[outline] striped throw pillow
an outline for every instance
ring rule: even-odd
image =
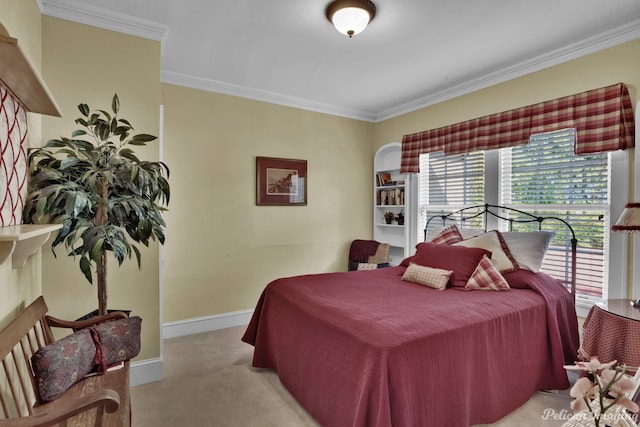
[[[429,243],[438,244],[442,244],[449,245],[463,241],[462,235],[456,225],[453,225],[444,229],[430,240],[429,239]]]
[[[491,290],[498,291],[511,289],[508,283],[504,278],[488,257],[484,255],[468,281],[464,289],[479,290]]]

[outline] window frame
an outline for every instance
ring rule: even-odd
[[[625,239],[625,247],[628,247],[629,241],[633,243],[633,247],[636,248],[631,256],[625,256],[625,259],[628,259],[628,268],[624,270],[628,275],[629,279],[628,292],[628,298],[639,298],[640,296],[640,233],[633,233],[631,239]],[[626,200],[616,207],[617,211],[615,218],[617,219],[623,210],[623,204],[630,201],[640,201],[640,173],[635,173],[633,179],[634,187],[633,196],[633,200]],[[640,135],[640,101],[638,101],[635,110],[635,133],[637,139]],[[634,156],[633,171],[640,171],[640,155]],[[615,235],[625,234],[623,233],[611,233]],[[634,265],[639,266],[637,269],[632,268]],[[629,253],[628,250],[623,253]],[[612,203],[612,211],[614,206]]]
[[[625,298],[630,297],[631,290],[628,285],[630,274],[634,275],[634,290],[637,295],[640,289],[640,285],[635,284],[640,281],[640,268],[636,271],[632,270],[631,263],[627,263],[629,245],[624,233],[610,233],[610,243],[608,265],[608,287],[604,292],[607,298]],[[609,184],[609,190],[611,205],[610,209],[611,221],[614,222],[619,216],[627,200],[630,191],[629,184],[631,158],[628,150],[618,150],[609,153],[609,165],[611,173]],[[499,149],[485,151],[485,203],[499,205],[500,164]],[[413,248],[419,241],[417,232],[419,219],[418,177],[412,181],[412,192],[417,196],[412,198],[412,208],[415,213],[410,232],[410,244]],[[597,300],[592,298],[576,298],[576,308],[579,316],[586,316],[588,311]],[[640,200],[640,180],[636,177],[635,186],[636,200]],[[640,248],[640,232],[634,235],[636,247]],[[640,249],[634,255],[636,263],[640,266]],[[640,156],[635,156],[635,168],[640,168]],[[636,117],[636,131],[640,126],[640,121]]]

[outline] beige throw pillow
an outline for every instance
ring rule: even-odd
[[[443,290],[445,289],[453,272],[453,271],[444,270],[425,266],[421,266],[417,264],[410,264],[402,277],[402,280],[408,281],[430,287],[434,289]]]
[[[492,253],[491,260],[494,266],[501,272],[516,271],[519,267],[517,261],[511,253],[510,248],[503,239],[499,231],[494,230],[472,238],[454,244],[454,246],[460,246],[480,248],[490,251]]]

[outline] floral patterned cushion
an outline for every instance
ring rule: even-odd
[[[101,374],[110,366],[135,357],[140,350],[141,317],[134,316],[128,318],[120,319],[99,324],[91,328],[82,329],[38,350],[31,359],[34,374],[37,379],[37,387],[41,402],[47,402],[57,399],[68,389],[88,374],[94,372]]]
[[[80,380],[93,369],[96,349],[90,330],[84,329],[40,349],[33,355],[31,360],[34,373],[37,379],[37,387],[41,402],[47,402],[57,399],[69,388]]]
[[[136,316],[103,323],[95,326],[94,328],[98,333],[104,358],[108,366],[130,359],[138,355],[141,345],[140,339],[141,327],[141,318]]]

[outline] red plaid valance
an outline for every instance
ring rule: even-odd
[[[431,130],[405,135],[402,141],[401,173],[419,173],[419,154],[443,150],[448,155],[501,148],[527,144],[531,135],[566,128],[576,128],[575,154],[583,154],[610,151],[634,147],[635,129],[632,106],[627,87],[622,82],[614,85],[524,107],[494,114]]]

